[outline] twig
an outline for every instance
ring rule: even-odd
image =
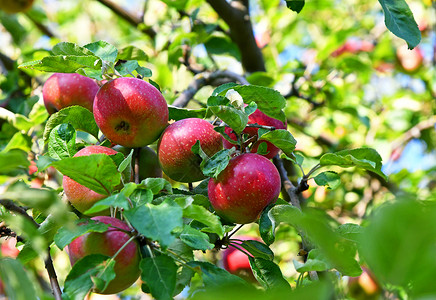
[[[232,231],[227,237],[228,238],[230,238],[232,236],[244,226],[244,224],[240,224],[237,228],[234,228],[236,229]]]
[[[31,13],[27,12],[25,12],[26,17],[45,35],[52,38],[53,37],[57,37],[48,27],[40,22],[35,18],[33,17]]]
[[[95,0],[107,7],[120,17],[125,20],[139,30],[150,37],[151,39],[155,39],[156,33],[151,27],[145,26],[139,29],[139,25],[143,24],[143,23],[142,19],[138,18],[127,11],[117,4],[109,0]]]
[[[45,261],[45,266],[47,270],[50,279],[50,283],[55,300],[62,300],[62,293],[59,284],[57,280],[56,272],[53,265],[52,259],[50,253],[50,248],[48,248],[48,253],[47,257]],[[21,215],[32,222],[38,229],[40,226],[31,216],[27,214],[26,210],[24,208],[17,205],[11,200],[0,200],[0,204],[10,211],[15,212]]]
[[[434,127],[436,123],[436,116],[433,116],[428,119],[420,122],[413,127],[407,131],[399,138],[392,142],[392,150],[394,150],[400,147],[408,142],[412,139],[414,138],[418,138],[421,136],[421,132],[427,129]]]
[[[301,210],[301,206],[300,201],[297,194],[297,187],[291,182],[287,176],[287,172],[285,168],[284,169],[283,161],[277,156],[273,157],[273,161],[279,172],[281,178],[282,186],[292,205],[296,207]]]
[[[205,86],[210,85],[214,86],[220,84],[227,82],[238,82],[244,85],[249,84],[247,80],[242,76],[233,72],[226,70],[223,71],[207,72],[200,73],[195,76],[193,81],[189,84],[188,88],[183,91],[174,101],[171,105],[178,107],[186,107],[189,102],[200,89]],[[222,81],[218,83],[219,79],[223,79]]]
[[[242,65],[247,72],[265,71],[266,70],[262,53],[257,44],[253,33],[253,29],[249,13],[249,0],[237,0],[229,2],[225,0],[206,0],[209,4],[227,24],[230,29],[230,37],[237,46],[241,54],[241,61]]]

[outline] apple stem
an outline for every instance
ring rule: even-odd
[[[231,243],[230,245],[236,249],[242,252],[248,256],[253,257],[253,256],[244,249],[240,247],[240,245],[236,243]]]
[[[236,228],[236,229],[230,233],[227,237],[229,240],[230,238],[230,237],[234,235],[238,230],[242,228],[245,224],[241,224],[237,227]]]

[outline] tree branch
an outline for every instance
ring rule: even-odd
[[[147,35],[152,39],[154,39],[156,35],[156,32],[150,27],[145,26],[145,25],[141,19],[135,16],[129,12],[127,11],[117,4],[109,0],[95,0],[97,1],[111,10],[117,15],[128,22],[129,23],[142,32]],[[144,27],[139,28],[139,25],[144,25]]]
[[[53,265],[52,259],[50,253],[50,248],[48,248],[47,258],[45,260],[45,266],[48,273],[53,294],[56,300],[62,300],[62,293],[59,284],[57,280],[56,272]],[[21,215],[30,221],[39,229],[40,226],[31,216],[27,214],[26,210],[22,207],[15,204],[12,200],[7,200],[4,199],[0,200],[0,204],[10,211],[17,213]]]
[[[407,131],[399,138],[392,142],[392,149],[394,150],[400,147],[408,142],[412,139],[414,138],[418,138],[421,136],[421,132],[424,130],[434,127],[436,123],[436,116],[433,116],[428,119],[420,122],[413,127]]]
[[[45,35],[51,38],[56,37],[57,37],[56,34],[53,33],[50,28],[43,24],[33,17],[31,13],[27,12],[25,12],[26,17],[37,27],[39,31],[40,31]]]
[[[189,84],[188,88],[181,93],[174,101],[171,105],[178,107],[186,107],[189,102],[202,87],[209,85],[215,86],[223,83],[230,82],[238,82],[245,85],[250,83],[242,76],[230,71],[224,70],[226,71],[206,72],[200,73],[195,76],[193,81]]]
[[[262,52],[257,45],[253,32],[253,28],[249,14],[249,5],[247,0],[243,0],[233,1],[229,3],[225,0],[206,0],[209,4],[227,24],[230,29],[230,37],[232,40],[238,47],[241,54],[241,61],[244,68],[247,72],[266,71]]]

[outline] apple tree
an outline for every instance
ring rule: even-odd
[[[396,0],[363,1],[173,0],[100,0],[64,1],[0,0],[0,196],[0,294],[12,299],[92,299],[100,294],[117,294],[119,299],[139,299],[147,294],[154,299],[373,299],[404,299],[436,296],[436,252],[436,158],[435,141],[436,55],[434,2]]]

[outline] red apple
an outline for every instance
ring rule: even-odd
[[[2,10],[8,13],[16,13],[25,11],[29,9],[32,5],[34,1],[35,0],[0,0],[0,10]]]
[[[63,176],[63,185],[65,194],[67,198],[74,207],[79,211],[83,213],[94,205],[98,201],[108,196],[97,193],[73,180],[67,176]],[[105,147],[101,146],[89,146],[82,149],[75,154],[74,157],[91,155],[92,154],[101,154],[101,153],[109,155],[117,154],[118,152],[110,148]]]
[[[248,117],[248,124],[255,124],[267,126],[272,126],[278,129],[286,129],[286,124],[278,120],[268,116],[264,113],[258,109]],[[267,154],[262,155],[270,159],[274,157],[279,151],[279,149],[271,143],[266,141],[257,141],[253,145],[251,152],[256,153],[259,145],[263,142],[267,143]],[[258,128],[251,127],[247,127],[242,131],[250,136],[257,136]],[[230,128],[225,128],[225,132],[230,136],[230,138],[236,141],[237,137]],[[223,142],[224,148],[229,149],[235,146],[223,138]]]
[[[160,91],[152,85],[141,79],[124,77],[112,80],[102,86],[95,97],[93,109],[95,120],[104,135],[111,141],[116,144],[131,148],[142,147],[150,144],[157,140],[162,132],[168,124],[168,107],[166,102]]]
[[[219,175],[217,179],[211,178],[208,185],[208,195],[211,203],[218,215],[228,221],[241,224],[250,223],[256,221],[265,207],[276,200],[279,195],[281,188],[281,184],[279,172],[271,161],[260,155],[252,153],[245,153],[231,159],[228,165]]]
[[[118,251],[131,237],[128,233],[131,229],[123,222],[115,218],[103,216],[99,216],[91,219],[110,225],[107,231],[102,233],[94,232],[88,233],[79,237],[72,241],[68,247],[68,252],[70,259],[72,265],[79,260],[84,257],[91,254],[101,254],[111,257],[115,255]],[[120,292],[132,285],[136,281],[140,274],[139,265],[140,260],[139,247],[137,242],[133,240],[121,250],[115,259],[115,264],[114,268],[116,276],[109,284],[105,290],[94,292],[105,294],[112,294]]]
[[[410,50],[408,49],[407,45],[403,45],[397,49],[397,57],[402,68],[407,72],[412,73],[416,71],[422,66],[423,62],[423,54],[421,50],[419,48],[415,47],[414,49]]]
[[[158,156],[161,167],[165,174],[172,179],[181,182],[194,182],[206,178],[203,174],[200,168],[201,158],[190,150],[199,139],[201,147],[206,154],[210,157],[222,149],[222,139],[220,134],[215,131],[213,125],[203,119],[193,118],[178,120],[166,128],[161,137],[158,144]]]
[[[239,276],[247,280],[251,281],[255,281],[255,280],[249,261],[248,256],[230,244],[223,252],[222,260],[224,269],[225,269],[232,274]],[[233,239],[246,240],[255,240],[260,242],[260,239],[250,236],[237,236]],[[232,241],[232,243],[241,244],[241,242],[237,241]]]
[[[92,112],[94,98],[99,88],[95,81],[90,78],[74,73],[55,73],[44,83],[43,90],[43,98],[45,106],[50,115],[66,107],[74,105],[79,105],[86,108]]]
[[[350,277],[348,281],[348,286],[349,294],[355,299],[378,299],[381,292],[381,288],[377,280],[372,273],[372,272],[365,267],[362,267],[362,274],[357,277]]]

